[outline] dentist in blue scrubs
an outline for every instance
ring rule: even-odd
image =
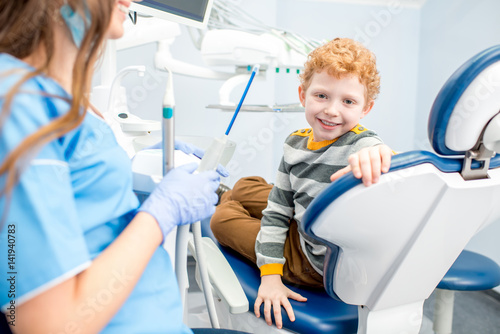
[[[176,168],[169,173],[141,206],[132,190],[131,166],[127,155],[117,143],[111,130],[97,110],[93,109],[88,100],[92,73],[107,38],[121,38],[131,0],[0,0],[0,134],[0,307],[14,333],[189,333],[193,332],[182,322],[183,312],[177,284],[168,255],[161,245],[167,234],[177,225],[188,224],[213,214],[217,199],[216,190],[219,184],[219,175],[214,171],[193,174],[197,164]]]

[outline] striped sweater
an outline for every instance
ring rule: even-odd
[[[291,134],[286,140],[284,146],[284,153],[278,170],[275,184],[269,195],[267,208],[263,212],[263,217],[261,221],[261,229],[257,237],[255,249],[257,257],[257,263],[262,275],[277,274],[282,274],[285,261],[283,254],[284,245],[289,227],[289,221],[293,218],[299,226],[300,240],[302,250],[315,270],[322,275],[323,264],[326,247],[301,232],[301,223],[304,212],[313,199],[326,187],[331,183],[330,175],[348,165],[348,157],[362,148],[382,144],[381,139],[373,132],[359,125],[337,139],[328,141],[312,142],[313,136],[312,129],[302,129]]]

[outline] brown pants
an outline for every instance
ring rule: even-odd
[[[260,228],[260,221],[262,217],[262,212],[267,206],[268,195],[272,188],[263,178],[255,176],[240,179],[233,188],[222,195],[221,202],[211,220],[211,228],[215,236],[221,245],[231,248],[253,262],[256,263],[255,244]],[[284,247],[284,256],[286,260],[283,270],[283,279],[290,283],[315,287],[323,287],[323,277],[315,271],[302,251],[300,244],[299,234],[297,224],[294,220],[290,220],[290,226]]]

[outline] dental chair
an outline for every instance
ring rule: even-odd
[[[393,157],[390,170],[382,176],[377,184],[367,187],[349,173],[329,186],[312,202],[305,213],[303,226],[305,233],[325,244],[328,248],[324,266],[324,279],[325,291],[309,290],[299,287],[289,287],[308,298],[306,304],[290,300],[296,316],[296,322],[289,322],[286,312],[282,309],[284,327],[292,332],[305,333],[418,334],[422,323],[424,302],[438,286],[451,290],[476,290],[492,288],[500,283],[500,267],[491,260],[481,262],[484,257],[474,253],[463,251],[470,239],[481,229],[500,219],[500,167],[500,112],[500,46],[495,46],[480,53],[469,60],[453,74],[440,91],[431,110],[428,127],[429,138],[436,153],[421,151],[404,152]],[[218,246],[235,273],[251,305],[255,302],[260,281],[258,268],[229,249]],[[226,321],[228,328],[267,333],[277,329],[268,326],[260,319],[238,321],[231,314]],[[470,262],[479,266],[476,283],[470,281]],[[205,236],[213,238],[207,220],[202,223]]]
[[[431,110],[428,132],[433,148],[441,156],[428,152],[409,152],[395,156],[391,164],[391,169],[374,187],[364,188],[350,175],[329,187],[312,202],[304,219],[304,228],[307,234],[329,246],[325,264],[325,287],[329,296],[336,296],[348,304],[359,305],[359,333],[418,333],[423,303],[438,285],[472,237],[481,229],[500,218],[500,167],[500,128],[500,46],[481,52],[456,71],[440,91]],[[492,267],[493,284],[498,285],[498,265],[485,263]],[[352,215],[361,209],[364,215]],[[475,258],[480,256],[467,253]]]

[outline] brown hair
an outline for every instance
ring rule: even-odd
[[[380,77],[376,67],[376,60],[375,55],[361,44],[349,38],[337,38],[312,51],[309,55],[304,67],[304,72],[299,76],[302,87],[305,91],[309,88],[313,74],[327,69],[329,75],[339,78],[349,75],[355,75],[365,87],[365,95],[367,101],[376,99],[380,89]]]
[[[84,119],[89,103],[88,99],[95,62],[98,58],[104,42],[114,6],[116,0],[67,0],[66,2],[76,11],[83,13],[88,10],[92,19],[78,52],[73,70],[72,87],[71,92],[72,98],[68,112],[44,126],[34,133],[28,136],[14,149],[3,160],[0,164],[0,176],[6,175],[6,180],[4,188],[0,190],[0,197],[10,192],[18,181],[22,168],[26,162],[47,143],[62,136],[78,126]],[[20,59],[27,57],[42,47],[45,52],[44,64],[23,76],[10,90],[3,98],[4,104],[0,114],[0,130],[9,114],[13,98],[25,82],[40,74],[48,74],[48,70],[54,55],[54,37],[53,28],[55,24],[63,24],[59,10],[64,0],[0,0],[0,52],[9,54]],[[83,8],[87,2],[87,9]]]

